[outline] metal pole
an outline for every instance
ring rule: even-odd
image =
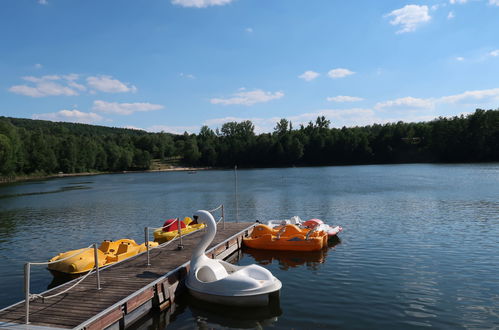
[[[224,210],[224,206],[222,203],[221,209],[222,215],[223,229],[225,229],[225,225]]]
[[[236,224],[238,221],[238,198],[237,175],[237,166],[236,164],[234,168],[235,180],[235,193],[236,211]]]
[[[101,288],[100,283],[99,264],[98,259],[97,245],[98,244],[94,243],[94,259],[96,270],[97,289],[98,290],[102,289]]]
[[[150,261],[149,246],[149,242],[148,240],[149,236],[148,231],[148,227],[146,227],[144,228],[145,238],[145,242],[147,254],[147,266],[150,266]]]
[[[24,284],[25,294],[25,324],[29,324],[29,310],[30,290],[30,264],[29,262],[24,265],[24,278],[25,282]]]
[[[177,250],[179,250],[183,249],[182,236],[180,220],[180,218],[177,218],[178,233],[180,237],[180,241],[177,248],[179,249]]]

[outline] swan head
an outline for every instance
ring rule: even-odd
[[[211,214],[210,212],[203,210],[199,210],[195,212],[193,216],[194,222],[196,222],[199,224],[204,224],[209,227],[217,226],[215,220]]]

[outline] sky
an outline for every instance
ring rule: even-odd
[[[499,109],[499,0],[372,1],[294,0],[0,0],[0,116],[84,123],[106,126],[142,129],[150,132],[197,133],[204,124],[216,130],[226,122],[252,120],[256,133],[271,132],[282,117],[290,120],[295,129],[323,115],[331,121],[331,127],[347,127],[396,122],[417,122],[472,113],[477,109]]]

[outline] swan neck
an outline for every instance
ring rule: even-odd
[[[196,260],[200,258],[201,256],[205,256],[206,250],[213,240],[216,234],[216,230],[217,229],[212,226],[208,225],[207,228],[207,234],[203,235],[202,239],[195,249],[194,249],[191,262],[194,264]]]

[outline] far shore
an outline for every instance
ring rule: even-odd
[[[169,168],[131,171],[131,170],[124,171],[110,172],[92,172],[70,173],[61,173],[46,175],[30,175],[20,176],[4,177],[0,177],[0,184],[4,184],[11,183],[36,180],[43,180],[55,178],[70,177],[89,176],[107,174],[137,173],[163,172],[186,171],[192,171],[211,170],[216,168],[208,167],[171,167]]]

